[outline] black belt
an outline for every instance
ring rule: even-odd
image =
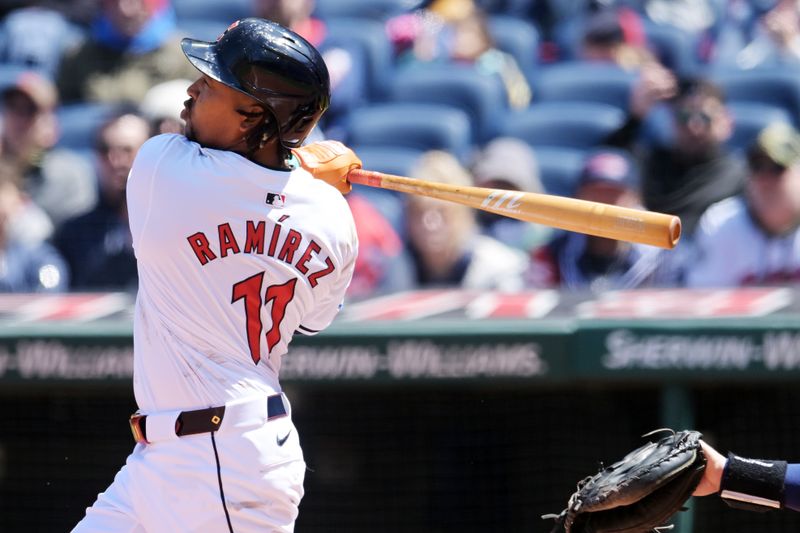
[[[225,405],[221,406],[181,412],[176,418],[175,431],[177,437],[211,432],[219,429],[225,414]],[[134,413],[129,420],[134,440],[138,443],[147,443],[146,424],[147,415]],[[267,421],[287,415],[287,412],[281,394],[267,396]]]

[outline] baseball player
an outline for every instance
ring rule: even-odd
[[[295,33],[264,19],[251,18],[235,22],[214,43],[183,39],[182,50],[202,76],[190,86],[182,117],[186,123],[185,135],[167,134],[154,137],[142,146],[131,169],[127,190],[130,225],[138,266],[139,284],[134,323],[134,390],[139,409],[130,419],[137,444],[109,488],[98,497],[74,532],[292,532],[302,494],[305,465],[299,439],[291,419],[291,407],[279,383],[280,363],[294,332],[312,335],[328,326],[336,315],[352,274],[358,246],[352,217],[340,192],[297,165],[329,156],[339,166],[314,175],[329,179],[346,192],[343,175],[360,163],[353,153],[334,143],[294,156],[329,104],[329,75],[317,50]]]
[[[700,483],[694,493],[695,497],[717,494],[731,507],[748,510],[763,511],[783,508],[800,512],[800,464],[783,461],[747,458],[731,453],[726,457],[705,442],[700,441],[707,460],[707,465]]]

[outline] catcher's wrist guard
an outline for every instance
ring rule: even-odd
[[[720,485],[720,496],[731,507],[747,510],[764,512],[773,509],[778,509],[782,506],[784,491],[784,483],[787,467],[787,462],[783,461],[759,460],[742,458],[730,452],[722,477]]]

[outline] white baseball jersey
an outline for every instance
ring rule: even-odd
[[[336,189],[314,178],[302,168],[287,172],[268,170],[235,153],[204,148],[180,135],[160,135],[149,140],[139,151],[129,177],[127,193],[130,224],[138,264],[139,284],[134,323],[134,390],[140,409],[148,411],[215,405],[261,392],[269,394],[281,390],[278,381],[281,360],[295,331],[311,335],[327,327],[336,315],[353,272],[357,248],[355,227],[346,201]]]
[[[696,258],[686,266],[686,283],[692,287],[731,287],[755,284],[776,283],[800,280],[800,228],[781,236],[769,236],[755,224],[748,211],[745,201],[741,196],[724,199],[708,208],[700,220],[694,243]]]

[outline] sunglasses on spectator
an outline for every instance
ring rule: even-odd
[[[683,124],[687,124],[693,120],[699,120],[706,126],[710,125],[713,118],[713,116],[704,111],[683,109],[679,109],[676,113],[678,121]]]
[[[3,101],[3,104],[7,111],[29,118],[34,117],[39,111],[39,109],[30,99],[23,95],[19,94],[12,94],[5,97]]]

